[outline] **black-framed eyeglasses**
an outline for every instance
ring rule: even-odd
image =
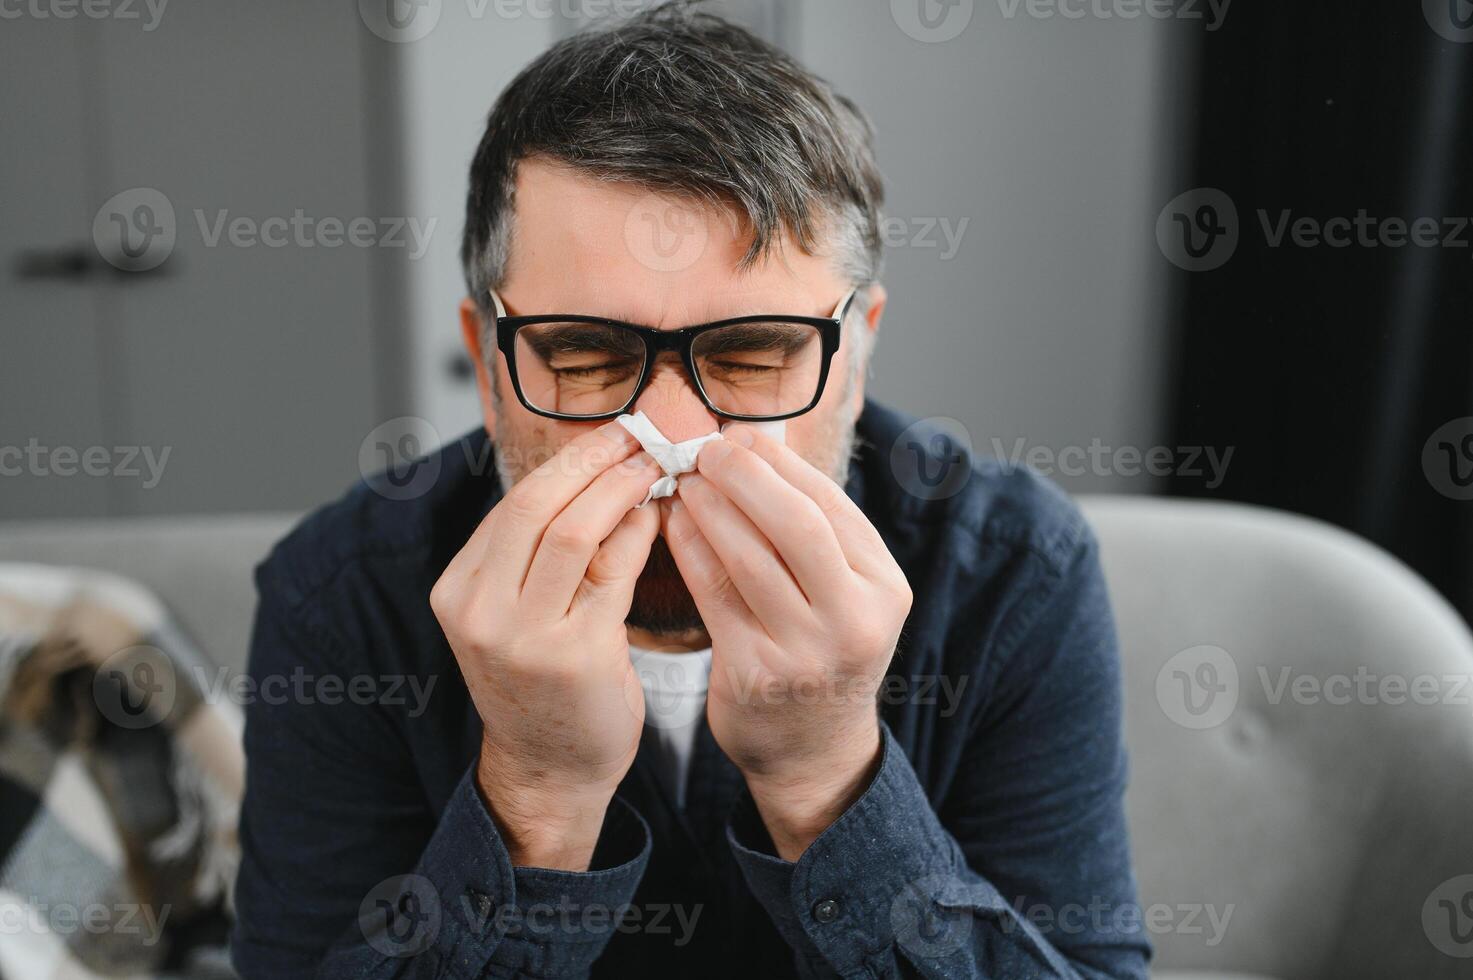
[[[723,418],[739,421],[771,421],[799,417],[819,402],[855,291],[848,292],[828,318],[781,315],[751,315],[671,330],[662,330],[599,317],[558,314],[510,317],[496,291],[489,292],[496,312],[496,345],[506,359],[512,385],[521,404],[538,415],[559,420],[593,421],[611,419],[629,411],[646,386],[660,353],[677,352],[707,409]]]

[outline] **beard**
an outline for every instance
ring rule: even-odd
[[[631,608],[626,618],[628,625],[659,635],[673,636],[705,631],[705,626],[694,600],[680,573],[663,535],[657,535],[652,545],[649,557],[636,582]]]

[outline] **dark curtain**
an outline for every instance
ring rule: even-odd
[[[1319,0],[1232,5],[1219,30],[1197,35],[1196,81],[1187,100],[1191,143],[1180,188],[1219,188],[1236,208],[1237,247],[1194,271],[1172,270],[1176,438],[1179,445],[1236,447],[1224,482],[1208,491],[1199,478],[1170,480],[1170,492],[1239,500],[1308,514],[1348,528],[1390,550],[1426,577],[1473,622],[1473,170],[1473,2],[1457,0],[1356,5]],[[1227,229],[1232,214],[1187,209],[1178,224],[1203,252],[1209,229]],[[1396,244],[1397,218],[1409,225],[1419,217],[1435,220],[1437,245]],[[1349,220],[1350,245],[1309,244],[1316,226],[1345,241],[1337,216]],[[1293,223],[1305,217],[1307,230],[1293,242]]]

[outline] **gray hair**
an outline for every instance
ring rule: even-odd
[[[501,287],[510,260],[516,166],[530,156],[550,159],[600,180],[624,182],[731,210],[750,232],[752,241],[741,267],[749,267],[773,249],[785,231],[810,255],[830,250],[840,272],[857,288],[878,280],[882,262],[879,217],[884,188],[873,154],[873,127],[855,105],[780,50],[721,18],[695,8],[697,0],[673,0],[608,27],[575,35],[551,47],[513,80],[494,105],[472,163],[461,258],[468,291],[485,314],[489,312],[489,290]],[[862,289],[853,308],[861,316],[868,308],[868,292]]]

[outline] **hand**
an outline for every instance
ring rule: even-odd
[[[478,786],[505,839],[514,865],[587,870],[612,794],[635,758],[643,723],[643,691],[630,661],[625,623],[636,583],[660,524],[655,508],[633,509],[662,472],[624,429],[611,423],[570,441],[558,454],[516,484],[489,513],[434,586],[429,600],[457,659],[485,731],[477,771]]]
[[[679,497],[665,509],[665,537],[713,640],[713,664],[707,711],[713,737],[741,771],[781,857],[792,861],[865,790],[878,762],[880,743],[877,696],[913,598],[907,581],[874,527],[838,485],[786,447],[743,425],[702,449],[696,473],[681,478]]]

